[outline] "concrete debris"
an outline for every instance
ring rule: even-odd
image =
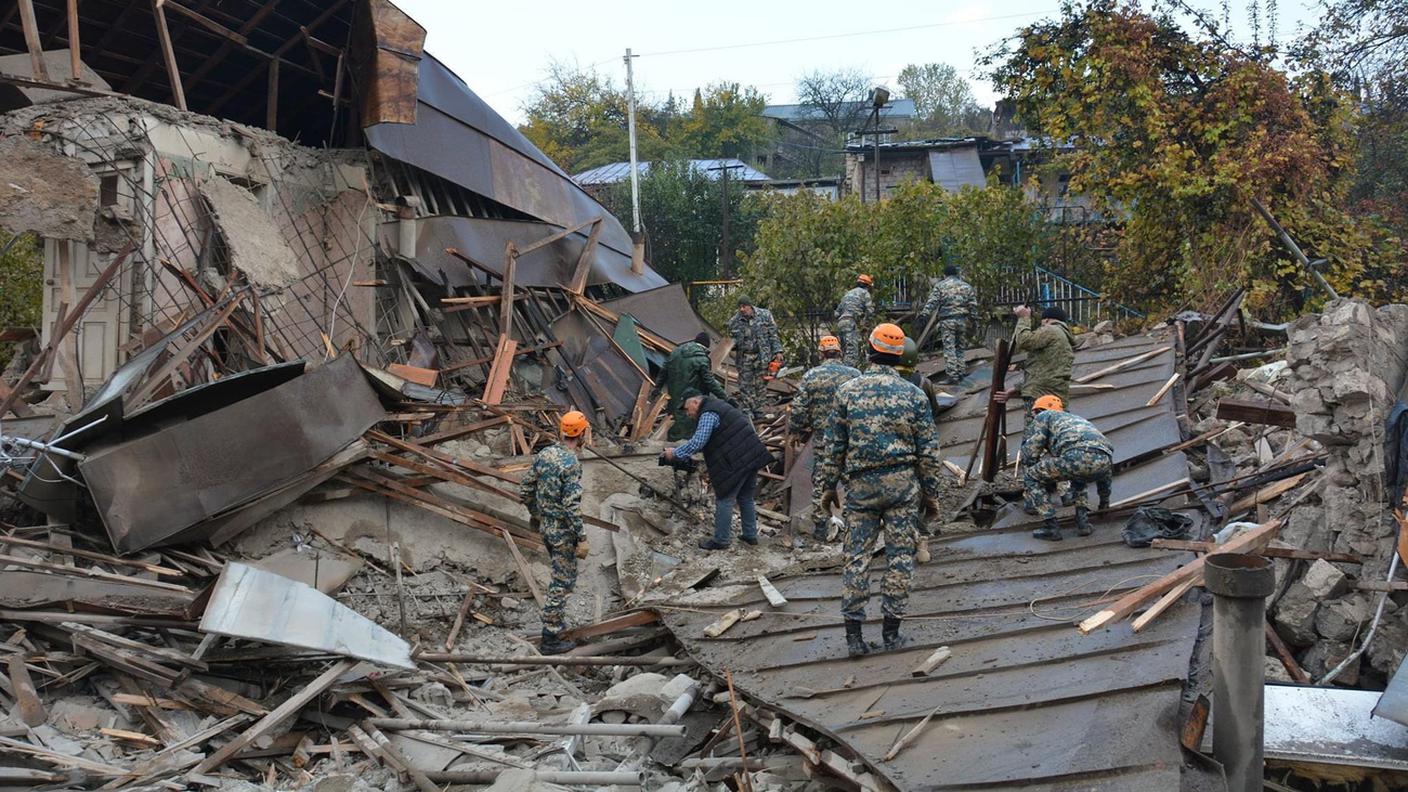
[[[93,239],[98,203],[98,181],[90,169],[77,159],[58,155],[50,148],[23,136],[12,135],[0,137],[0,228],[13,235],[31,232],[53,239],[85,241]]]
[[[199,184],[200,194],[208,203],[213,221],[229,249],[231,265],[246,275],[252,283],[265,288],[284,288],[299,280],[300,272],[295,255],[251,192],[219,176],[213,176]]]

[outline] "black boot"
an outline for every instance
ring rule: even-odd
[[[1089,536],[1092,532],[1092,526],[1089,519],[1089,509],[1086,507],[1077,507],[1075,511],[1076,533],[1079,536]]]
[[[862,621],[858,620],[846,619],[845,624],[847,648],[849,657],[859,657],[868,654],[869,649],[862,635]]]
[[[1055,516],[1044,520],[1042,525],[1033,532],[1033,536],[1036,538],[1049,541],[1061,541],[1060,529]]]
[[[1098,501],[1097,510],[1102,512],[1107,511],[1110,507],[1110,503],[1109,494],[1100,496]]]
[[[892,651],[903,646],[905,642],[900,636],[899,631],[901,619],[896,617],[884,616],[882,631],[883,646],[886,651]]]
[[[574,642],[561,638],[559,634],[549,632],[547,629],[544,629],[540,640],[539,649],[540,654],[545,655],[560,655],[576,647]]]

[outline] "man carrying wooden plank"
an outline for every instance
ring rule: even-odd
[[[809,437],[815,438],[812,482],[813,490],[811,503],[813,522],[813,535],[819,542],[826,538],[830,514],[821,505],[823,491],[821,483],[819,461],[826,428],[835,405],[835,393],[841,385],[859,376],[861,371],[842,362],[842,342],[835,336],[828,335],[821,338],[818,347],[823,362],[804,373],[791,403],[788,430],[797,444],[804,444]]]
[[[577,410],[563,414],[559,422],[561,441],[545,448],[536,455],[532,464],[520,481],[520,496],[530,515],[530,525],[541,532],[550,561],[551,579],[542,612],[542,633],[539,651],[546,655],[562,654],[576,645],[560,637],[564,628],[566,599],[575,587],[578,558],[584,556],[584,537],[581,516],[581,466],[575,452],[583,445],[588,424],[586,416]]]
[[[900,622],[905,613],[914,570],[921,501],[925,510],[937,514],[943,461],[937,431],[923,392],[902,378],[895,368],[903,358],[905,333],[891,322],[878,325],[870,334],[870,369],[839,387],[822,457],[823,511],[839,500],[835,487],[844,480],[847,489],[844,516],[848,529],[842,603],[848,653],[852,658],[869,653],[861,631],[869,595],[869,568],[872,547],[883,529],[888,570],[882,581],[883,642],[887,651],[900,647]]]
[[[1074,497],[1077,534],[1085,537],[1091,534],[1086,489],[1091,480],[1096,483],[1100,510],[1109,508],[1112,479],[1112,448],[1108,440],[1086,419],[1064,411],[1060,397],[1047,394],[1035,400],[1020,454],[1026,499],[1043,519],[1043,524],[1032,534],[1037,538],[1050,541],[1061,541],[1061,536],[1053,501],[1058,483],[1069,480]]]

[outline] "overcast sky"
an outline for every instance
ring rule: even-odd
[[[522,106],[553,59],[590,66],[624,84],[623,53],[628,46],[641,56],[635,60],[637,90],[650,100],[662,100],[671,91],[687,101],[696,87],[722,80],[756,86],[775,103],[795,102],[795,78],[816,69],[859,68],[879,83],[898,89],[895,76],[906,63],[946,62],[971,78],[978,101],[989,106],[996,98],[990,86],[973,73],[975,54],[1032,21],[1056,15],[1060,0],[1014,0],[1004,3],[892,0],[882,3],[840,2],[836,0],[717,0],[685,3],[672,0],[485,2],[481,0],[394,0],[428,30],[426,49],[460,75],[477,94],[512,122],[522,121]],[[1280,4],[1279,39],[1283,41],[1316,18],[1312,0],[1286,0]],[[1246,0],[1231,0],[1234,30],[1248,37]],[[1219,8],[1220,3],[1193,0],[1194,7]]]

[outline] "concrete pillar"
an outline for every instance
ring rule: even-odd
[[[1207,557],[1204,570],[1206,586],[1214,595],[1213,656],[1213,756],[1225,767],[1229,792],[1260,792],[1263,788],[1265,601],[1275,588],[1272,564],[1264,557],[1241,554],[1214,554]]]

